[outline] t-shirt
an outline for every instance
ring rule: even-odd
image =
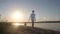
[[[34,20],[35,18],[35,14],[33,12],[30,17],[31,17],[31,20]]]

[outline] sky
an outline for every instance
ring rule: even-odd
[[[11,16],[10,18],[11,13],[12,13],[17,10],[19,10],[21,13],[22,11],[22,13],[24,17],[23,16],[24,20],[23,18],[24,21],[28,21],[28,19],[33,9],[35,12],[37,22],[38,21],[60,21],[60,0],[0,0],[0,15],[1,13],[2,17],[5,17],[9,20],[7,21],[11,21]]]

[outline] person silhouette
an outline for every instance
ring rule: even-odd
[[[34,10],[33,10],[30,16],[29,21],[31,18],[32,24],[33,29],[34,27],[34,23],[36,20]]]

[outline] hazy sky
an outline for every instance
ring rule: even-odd
[[[35,12],[37,21],[41,21],[50,20],[59,20],[60,22],[60,0],[0,0],[0,14],[3,14],[1,15],[7,18],[7,19],[11,18],[9,17],[12,12],[16,10],[21,10],[19,11],[23,12],[24,16],[25,16],[24,19],[28,20],[27,17],[28,19],[33,9]]]

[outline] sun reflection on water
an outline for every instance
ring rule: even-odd
[[[14,28],[18,28],[20,26],[25,25],[22,23],[12,23],[12,24]]]

